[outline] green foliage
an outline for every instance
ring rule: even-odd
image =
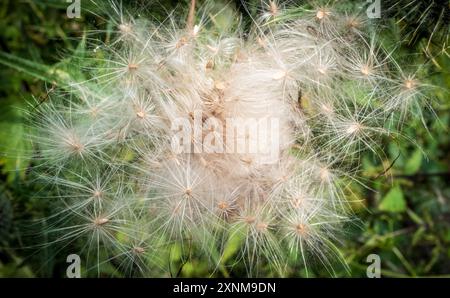
[[[393,188],[389,190],[389,191],[382,200],[379,205],[379,209],[383,211],[394,212],[402,212],[406,210],[406,204],[403,193],[402,189],[398,186],[397,186]]]
[[[404,129],[405,138],[387,138],[384,145],[388,153],[380,160],[370,154],[363,156],[363,167],[367,188],[355,187],[353,195],[362,203],[357,209],[362,225],[348,225],[348,237],[343,246],[342,252],[351,269],[351,276],[364,277],[366,268],[365,258],[372,253],[380,255],[382,262],[382,275],[390,277],[425,276],[450,276],[450,134],[450,102],[449,98],[450,76],[450,58],[443,53],[429,60],[428,53],[410,55],[421,50],[419,42],[415,48],[405,45],[400,46],[399,57],[413,57],[409,64],[421,64],[425,61],[429,82],[435,86],[428,96],[434,110],[425,112],[426,127],[419,121]],[[79,20],[66,18],[65,5],[62,1],[47,0],[43,1],[3,1],[0,5],[0,62],[4,67],[0,68],[0,169],[2,174],[0,182],[0,277],[9,276],[31,277],[36,276],[64,276],[66,250],[53,251],[45,246],[37,251],[11,248],[35,244],[35,235],[29,233],[31,222],[49,215],[48,207],[37,199],[41,187],[33,182],[34,177],[26,171],[30,164],[30,147],[26,139],[27,128],[24,119],[24,110],[31,98],[44,99],[50,87],[62,88],[73,79],[84,78],[75,61],[82,59],[85,51],[85,31],[108,27],[103,18],[87,13]],[[185,255],[175,245],[170,251],[171,273],[187,277],[198,276],[239,276],[245,269],[234,265],[238,245],[241,240],[238,233],[230,231],[224,251],[212,257],[220,260],[217,270],[212,274],[206,257],[197,255]],[[386,43],[393,43],[400,31],[392,23],[392,28],[386,32]],[[101,276],[118,276],[116,268],[105,268]],[[304,270],[300,267],[289,269],[292,276],[305,276]],[[65,51],[74,53],[75,60],[59,59]],[[329,276],[319,266],[310,276]],[[164,3],[169,10],[175,6],[175,1],[159,1]],[[101,14],[97,6],[88,6],[86,10]],[[337,276],[349,276],[344,269],[338,269]],[[163,267],[161,275],[169,276],[169,269]],[[227,20],[219,19],[220,23],[227,27]],[[264,276],[272,276],[268,268]],[[42,226],[32,226],[37,230],[42,230]],[[252,12],[256,5],[248,5]],[[165,10],[160,8],[162,19]]]
[[[30,162],[30,146],[26,136],[26,129],[24,124],[23,113],[17,105],[13,106],[5,102],[5,107],[0,112],[0,151],[6,154],[0,157],[0,164],[2,167],[2,173],[7,176],[7,181],[10,182],[14,180],[18,175],[22,180],[25,176],[25,171]]]

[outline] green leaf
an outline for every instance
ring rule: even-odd
[[[244,240],[244,235],[240,229],[240,227],[236,227],[235,229],[230,230],[228,240],[222,254],[221,263],[222,264],[226,264],[227,261],[236,254]]]
[[[412,246],[416,246],[422,239],[426,230],[423,226],[416,230],[416,231],[413,235],[412,240],[411,242]]]
[[[402,212],[406,210],[406,204],[402,190],[400,186],[396,186],[390,190],[382,200],[380,204],[379,205],[379,209],[383,211],[394,212]]]
[[[404,174],[409,175],[410,175],[414,174],[418,172],[421,166],[422,162],[423,156],[422,152],[418,149],[416,149],[409,159],[406,162],[404,169]]]
[[[69,74],[61,70],[50,67],[49,66],[32,61],[4,52],[0,52],[0,64],[5,65],[14,69],[25,73],[35,78],[51,83],[63,84],[64,85],[70,83],[71,79]]]
[[[416,214],[413,210],[409,209],[408,208],[407,213],[412,220],[417,224],[419,225],[423,225],[425,224],[423,220],[421,219],[419,215]]]

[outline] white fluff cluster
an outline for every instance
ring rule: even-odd
[[[335,246],[343,223],[348,222],[352,203],[348,198],[351,183],[359,183],[360,153],[369,150],[382,155],[380,138],[394,133],[400,119],[420,109],[422,84],[415,76],[403,73],[390,55],[378,45],[375,37],[366,33],[366,19],[338,13],[328,6],[314,9],[282,8],[274,1],[268,1],[251,31],[244,34],[239,26],[218,31],[215,25],[217,15],[204,17],[191,24],[180,24],[172,17],[162,24],[130,17],[118,11],[115,40],[97,46],[89,58],[83,58],[90,79],[72,84],[69,91],[50,98],[33,111],[33,139],[39,157],[43,160],[37,168],[54,188],[57,198],[63,201],[62,211],[55,211],[57,240],[68,244],[81,239],[83,250],[78,253],[93,257],[97,265],[117,259],[126,270],[138,269],[145,272],[154,265],[164,266],[168,254],[175,244],[188,256],[193,251],[200,258],[209,260],[213,270],[222,266],[223,251],[231,244],[240,246],[234,260],[244,263],[250,274],[256,274],[255,268],[269,265],[281,276],[289,265],[303,264],[307,273],[310,259],[333,272],[332,264],[341,258]],[[230,119],[276,120],[275,133],[278,152],[269,161],[265,150],[249,152],[226,150],[230,141],[261,142],[261,136],[274,137],[250,129],[243,134],[223,133]],[[184,124],[200,125],[183,150],[174,151],[173,139],[181,129],[175,125],[180,118]]]

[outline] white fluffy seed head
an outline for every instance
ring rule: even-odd
[[[91,233],[101,234],[113,253],[135,256],[148,253],[150,247],[166,247],[175,240],[185,249],[193,243],[213,255],[234,228],[242,234],[241,255],[250,268],[257,266],[260,258],[265,258],[279,270],[294,256],[307,266],[307,254],[326,259],[334,233],[350,212],[345,196],[345,180],[358,181],[359,154],[364,151],[378,151],[378,138],[386,134],[385,121],[398,111],[405,114],[414,98],[420,97],[421,82],[414,76],[391,77],[397,72],[388,68],[396,63],[391,56],[364,32],[363,19],[341,15],[328,7],[320,7],[303,16],[290,12],[276,1],[266,1],[263,15],[247,37],[242,38],[240,24],[219,31],[214,17],[205,17],[189,29],[170,16],[166,23],[156,24],[122,16],[116,21],[117,40],[96,49],[94,54],[107,56],[92,72],[92,80],[75,83],[71,98],[58,103],[52,99],[39,106],[32,125],[35,131],[31,133],[39,154],[49,167],[59,168],[55,175],[66,175],[52,180],[61,193],[69,192],[71,187],[85,190],[88,199],[73,210],[88,212],[83,218]],[[237,119],[249,121],[276,119],[277,154],[268,162],[269,127],[237,134],[224,133],[229,122]],[[107,176],[106,183],[86,184],[92,173],[107,166],[119,168]],[[226,141],[263,144],[257,152],[238,152],[231,150]],[[190,129],[183,152],[174,152],[171,141],[184,128]],[[84,183],[71,183],[71,173],[80,170]],[[127,249],[111,231],[118,231],[131,243]],[[233,127],[238,130],[245,121]],[[223,151],[212,151],[221,145]],[[391,90],[399,90],[393,97]],[[173,125],[179,121],[187,125]],[[338,26],[350,28],[346,31]]]

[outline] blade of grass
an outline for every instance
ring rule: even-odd
[[[32,61],[4,52],[0,52],[0,63],[11,68],[24,73],[40,80],[53,84],[64,85],[68,84],[71,80],[71,76],[67,72],[57,69]]]

